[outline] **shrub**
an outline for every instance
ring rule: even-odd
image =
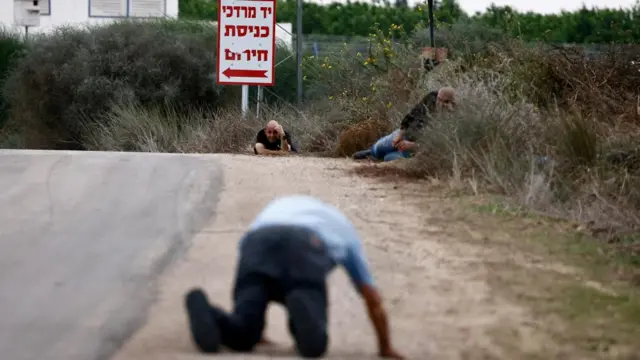
[[[456,88],[457,111],[450,114],[440,114],[420,141],[423,152],[416,158],[415,165],[419,171],[435,176],[450,175],[454,172],[479,177],[495,191],[503,193],[512,193],[523,181],[528,172],[529,162],[537,148],[531,137],[538,128],[539,116],[526,102],[512,103],[500,94],[510,85],[508,79],[490,70],[468,74],[457,74],[449,71],[434,74],[428,81],[434,89],[447,85]]]
[[[343,156],[368,147],[374,140],[373,132],[380,134],[397,125],[406,111],[429,91],[444,86],[454,86],[459,106],[455,112],[440,114],[419,141],[421,149],[417,156],[401,167],[414,175],[447,177],[471,183],[476,191],[488,191],[513,197],[522,204],[544,212],[588,222],[599,222],[618,227],[635,227],[640,225],[637,210],[640,203],[640,176],[639,125],[628,121],[618,121],[626,108],[637,112],[637,105],[631,106],[632,89],[640,88],[631,63],[621,52],[611,49],[606,56],[589,60],[585,57],[568,56],[572,49],[554,49],[538,44],[526,44],[491,31],[479,34],[477,38],[492,40],[486,43],[474,42],[474,31],[485,31],[482,27],[456,25],[438,46],[457,44],[448,62],[427,73],[420,69],[418,58],[420,48],[425,45],[424,33],[418,30],[413,38],[398,36],[389,38],[374,30],[370,39],[369,53],[355,53],[346,49],[334,57],[312,58],[305,61],[307,73],[319,73],[323,83],[313,86],[318,95],[345,115],[342,123],[335,128],[340,129],[335,155]],[[466,37],[457,32],[471,31]]]
[[[22,56],[25,47],[24,43],[18,34],[7,29],[0,28],[0,89],[4,84],[5,80],[12,69],[15,65],[17,60]],[[9,112],[9,105],[4,95],[0,93],[0,129],[2,127],[8,118]]]
[[[597,117],[602,121],[613,123],[623,116],[628,121],[637,119],[637,92],[640,87],[640,65],[633,62],[638,50],[637,46],[613,46],[590,55],[585,48],[571,47],[555,49],[543,58],[547,69],[547,80],[551,87],[549,91],[563,106],[568,107],[584,116],[590,116]]]
[[[544,110],[536,107],[527,96],[521,95],[519,100],[505,94],[514,92],[513,77],[490,69],[475,68],[473,72],[463,73],[448,71],[433,74],[427,81],[433,88],[448,85],[456,88],[459,107],[454,113],[439,114],[420,140],[421,151],[410,163],[413,171],[427,176],[450,177],[471,180],[476,190],[481,189],[514,197],[522,204],[544,212],[588,222],[603,223],[623,229],[640,225],[637,215],[640,202],[640,168],[634,157],[640,145],[637,135],[640,131],[638,126],[611,125],[607,118],[595,117],[573,110],[572,106]],[[625,161],[612,161],[612,154],[624,154]],[[521,83],[523,88],[529,84]]]
[[[215,54],[211,49],[211,44],[215,44],[216,36],[214,29],[200,24],[160,20],[156,21],[123,21],[100,27],[74,28],[59,28],[51,36],[43,36],[30,43],[26,55],[8,79],[4,91],[13,106],[12,120],[28,128],[52,132],[53,138],[44,140],[46,146],[81,148],[82,138],[82,120],[104,113],[115,103],[127,102],[150,106],[172,103],[188,106],[215,105],[222,97],[223,88],[215,85]]]
[[[186,109],[169,105],[154,107],[146,107],[134,103],[113,105],[109,110],[95,121],[91,122],[83,129],[84,137],[83,146],[89,150],[161,152],[208,153],[250,153],[256,134],[264,125],[264,120],[258,119],[252,114],[248,114],[246,118],[242,118],[240,111],[226,109],[206,110],[194,108]],[[313,154],[323,156],[332,155],[336,146],[337,130],[342,114],[328,109],[322,104],[316,104],[312,107],[301,111],[290,107],[280,108],[266,106],[265,117],[276,119],[292,134],[294,142],[304,155]],[[318,111],[321,106],[324,110]]]
[[[305,73],[310,75],[306,80],[315,98],[330,103],[333,110],[343,113],[342,120],[334,124],[338,134],[342,134],[339,142],[342,146],[334,152],[338,155],[344,155],[360,146],[371,143],[370,137],[392,128],[417,98],[424,95],[416,95],[416,91],[422,82],[421,62],[416,47],[402,35],[395,39],[388,39],[381,30],[374,28],[369,38],[366,52],[354,51],[346,44],[338,54],[321,58],[309,57],[303,63]],[[362,141],[351,138],[358,134],[366,136]]]
[[[155,107],[142,106],[135,104],[114,104],[104,115],[88,125],[85,131],[85,140],[83,144],[88,150],[109,151],[172,152],[184,153],[203,152],[241,152],[245,150],[260,127],[259,122],[251,116],[243,121],[238,120],[241,116],[239,111],[213,111],[167,104]]]
[[[351,156],[356,152],[370,147],[381,137],[389,133],[392,129],[391,124],[388,122],[372,119],[368,119],[351,126],[346,129],[339,134],[338,141],[335,150],[335,155],[340,157]]]

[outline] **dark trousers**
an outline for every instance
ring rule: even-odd
[[[326,283],[326,276],[334,265],[327,253],[323,243],[313,237],[312,233],[303,228],[287,226],[272,226],[249,233],[242,247],[237,270],[233,294],[234,308],[231,314],[213,306],[211,311],[219,330],[222,345],[236,351],[251,351],[261,338],[265,325],[265,316],[268,303],[273,301],[284,305],[288,313],[289,330],[295,341],[298,352],[304,357],[318,357],[324,354],[328,345],[327,325],[328,321],[328,303]]]

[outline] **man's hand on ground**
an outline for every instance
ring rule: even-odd
[[[404,130],[400,130],[402,131],[399,131],[395,138],[392,140],[392,144],[395,148],[401,141],[403,141],[404,134]]]
[[[396,146],[398,150],[403,151],[411,150],[415,149],[417,143],[405,140],[401,140]]]
[[[391,348],[388,349],[382,350],[381,350],[379,354],[380,357],[385,358],[402,360],[406,358],[405,357],[397,352],[397,351]]]
[[[369,316],[377,335],[378,341],[379,356],[383,358],[398,359],[404,359],[391,345],[387,315],[382,305],[382,300],[377,290],[373,285],[360,285],[360,292],[365,301]]]
[[[291,153],[286,151],[280,150],[273,150],[268,153],[267,153],[263,155],[272,156],[287,156],[291,154]]]
[[[290,153],[292,152],[280,150],[273,150],[261,149],[258,155],[265,156],[284,156],[292,154]]]

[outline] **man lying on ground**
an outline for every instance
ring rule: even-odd
[[[400,128],[381,138],[369,149],[357,152],[353,156],[355,160],[370,158],[375,160],[390,161],[402,158],[410,157],[417,149],[416,141],[430,116],[434,113],[443,109],[452,109],[455,104],[455,92],[453,88],[449,87],[445,87],[429,93],[416,105],[411,110],[403,119],[401,123]]]
[[[288,155],[291,151],[298,152],[292,142],[292,138],[289,132],[285,131],[281,125],[276,120],[272,120],[267,123],[267,125],[257,133],[256,140],[254,147],[254,153],[260,155]]]
[[[240,241],[233,294],[233,311],[229,313],[218,307],[210,304],[204,291],[200,289],[190,289],[185,299],[192,340],[202,352],[215,353],[223,346],[237,352],[251,352],[260,341],[268,342],[263,335],[267,308],[270,302],[281,303],[286,309],[289,317],[288,328],[295,341],[297,352],[304,357],[322,357],[329,346],[327,276],[338,263],[345,268],[357,291],[363,298],[377,336],[378,354],[384,358],[403,359],[391,345],[387,316],[379,293],[369,269],[361,241],[354,226],[338,209],[313,197],[296,195],[275,199],[262,210]]]

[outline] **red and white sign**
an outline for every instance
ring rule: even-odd
[[[273,86],[275,82],[276,0],[218,0],[218,60],[217,83],[221,84]]]

